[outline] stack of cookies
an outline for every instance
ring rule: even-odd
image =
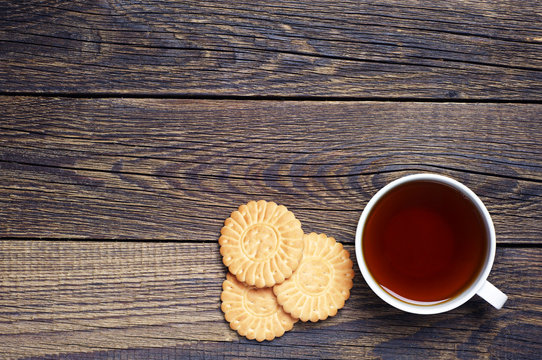
[[[221,295],[222,304],[221,308],[231,328],[241,335],[258,341],[269,340],[282,336],[285,332],[293,328],[293,324],[299,320],[316,322],[335,315],[349,297],[354,274],[353,265],[348,252],[334,238],[314,233],[304,234],[299,220],[284,206],[262,200],[242,205],[226,220],[219,239],[220,252],[229,271],[223,284],[223,291]]]

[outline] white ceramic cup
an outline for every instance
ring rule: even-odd
[[[493,265],[496,249],[496,238],[494,226],[489,213],[482,202],[469,188],[457,181],[445,176],[434,174],[417,174],[403,177],[391,182],[376,193],[366,206],[359,220],[356,235],[355,248],[358,265],[365,280],[372,290],[383,300],[396,308],[407,312],[419,314],[433,314],[445,312],[458,307],[477,294],[499,310],[507,300],[507,296],[486,280]],[[488,245],[484,264],[476,280],[461,293],[451,299],[433,304],[421,304],[404,299],[400,300],[386,291],[374,280],[366,264],[362,250],[362,245],[365,225],[369,215],[374,207],[379,201],[384,196],[392,189],[402,184],[417,181],[431,181],[448,185],[458,190],[474,204],[484,220],[488,235],[487,239]]]

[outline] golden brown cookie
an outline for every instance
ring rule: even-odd
[[[258,287],[269,287],[282,282],[291,275],[298,265],[302,255],[303,245],[303,233],[300,222],[296,219],[292,212],[285,207],[272,202],[261,201],[251,201],[245,205],[241,205],[237,211],[232,212],[230,217],[226,219],[219,238],[220,252],[223,257],[223,263],[228,267],[230,272],[236,276],[239,281]]]
[[[292,276],[280,285],[276,285],[273,289],[279,304],[283,306],[284,311],[305,322],[309,320],[313,322],[326,319],[327,317],[336,315],[338,309],[344,306],[345,301],[349,298],[354,276],[353,265],[348,251],[344,250],[342,245],[333,238],[322,234],[312,233],[304,236],[304,246],[303,257],[300,264]]]
[[[271,288],[258,288],[246,285],[238,281],[232,274],[228,273],[226,279],[223,283],[223,291],[221,295],[222,304],[221,308],[225,315],[226,320],[230,323],[230,327],[241,335],[258,341],[269,340],[282,336],[285,332],[292,329],[293,324],[298,321],[284,311],[278,303],[274,294]]]

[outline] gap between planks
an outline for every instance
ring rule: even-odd
[[[441,98],[399,97],[389,97],[373,96],[367,97],[345,96],[302,96],[252,95],[222,95],[200,94],[170,93],[135,93],[101,92],[92,93],[84,92],[26,92],[0,91],[0,96],[11,97],[36,97],[69,98],[94,99],[99,98],[109,98],[152,99],[207,100],[219,100],[246,101],[250,100],[267,101],[323,101],[364,102],[402,102],[425,103],[448,103],[467,104],[471,103],[502,104],[542,104],[542,100],[524,99],[494,99],[490,98],[484,99],[463,99]]]
[[[106,238],[82,238],[68,237],[64,238],[60,237],[30,237],[26,236],[22,237],[12,236],[0,236],[0,241],[22,241],[26,240],[44,242],[54,242],[58,241],[63,242],[87,242],[91,243],[108,242],[142,243],[174,243],[185,244],[183,243],[192,244],[218,244],[218,239],[219,235],[217,232],[217,240],[211,240],[203,239],[198,241],[187,239],[154,239],[150,238],[138,239],[122,239]],[[542,243],[515,243],[501,242],[496,244],[498,248],[508,248],[512,249],[519,248],[542,248]]]

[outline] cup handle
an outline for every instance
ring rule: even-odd
[[[508,299],[507,295],[498,289],[488,281],[486,280],[482,287],[478,290],[477,294],[497,309],[501,309],[504,304]]]

